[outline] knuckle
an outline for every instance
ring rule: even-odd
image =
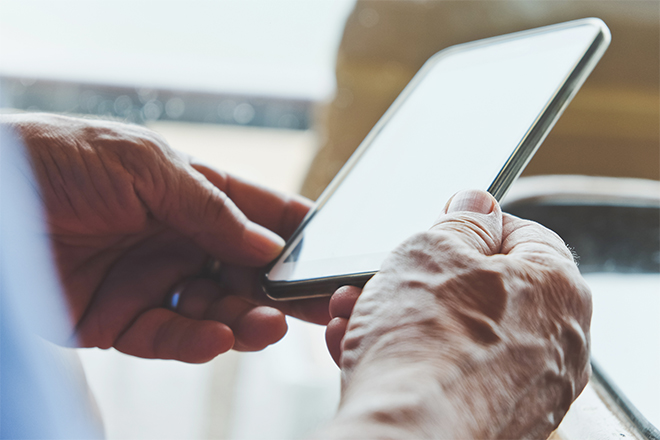
[[[466,253],[463,243],[455,236],[445,231],[425,231],[414,234],[394,249],[393,253],[394,255],[408,259],[416,265],[425,265],[430,264],[434,266],[447,264],[448,261],[458,259]]]
[[[589,328],[584,328],[576,319],[568,317],[563,324],[560,340],[560,346],[563,352],[563,357],[566,370],[569,375],[578,379],[583,376],[588,363],[589,355]]]
[[[548,313],[549,317],[554,317],[562,329],[576,327],[588,335],[592,311],[591,294],[589,288],[575,266],[567,262],[563,262],[563,265],[558,264],[554,267],[543,271],[543,277],[542,282],[545,288],[541,290],[543,294],[540,304]]]
[[[433,226],[429,232],[436,233],[451,237],[453,241],[454,245],[464,247],[468,246],[485,254],[490,254],[498,251],[500,247],[500,239],[492,235],[499,236],[499,232],[490,231],[493,225],[489,227],[478,219],[465,215],[460,215],[447,218]]]

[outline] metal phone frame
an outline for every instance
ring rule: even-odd
[[[565,79],[560,88],[541,112],[510,156],[498,175],[487,190],[499,201],[505,196],[510,186],[521,173],[586,79],[597,64],[609,45],[611,38],[610,31],[603,21],[597,18],[585,18],[456,45],[442,50],[430,57],[369,133],[339,172],[320,196],[315,204],[288,241],[280,255],[264,269],[261,279],[261,285],[267,296],[274,300],[300,299],[327,296],[343,285],[351,285],[362,287],[377,272],[368,272],[293,281],[272,281],[268,279],[268,273],[318,211],[322,208],[368,148],[379,133],[433,66],[443,58],[457,52],[554,31],[582,26],[593,26],[599,30],[590,46]]]

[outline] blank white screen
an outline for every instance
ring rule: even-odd
[[[408,96],[372,141],[369,147],[332,196],[307,225],[297,250],[296,262],[278,263],[268,275],[271,280],[306,279],[378,270],[385,255],[411,234],[429,228],[449,198],[460,189],[474,188],[487,189],[518,145],[594,40],[598,28],[586,25],[477,47],[461,51],[450,51],[433,61],[424,78]]]

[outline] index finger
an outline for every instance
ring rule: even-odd
[[[250,220],[276,233],[286,239],[293,233],[310,209],[312,202],[300,196],[288,195],[251,183],[225,172],[217,170],[210,166],[191,158],[191,165],[214,185],[224,192]]]

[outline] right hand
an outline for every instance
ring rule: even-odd
[[[43,203],[51,245],[72,319],[71,340],[56,342],[103,348],[113,347],[127,354],[149,358],[177,359],[188,362],[204,362],[231,348],[247,351],[259,350],[283,337],[287,328],[284,313],[322,324],[329,321],[327,299],[301,301],[295,305],[277,304],[267,299],[258,285],[259,269],[278,255],[284,243],[283,239],[293,232],[309,209],[307,201],[268,190],[215,170],[173,150],[158,134],[139,126],[45,114],[19,114],[0,116],[0,122],[21,136],[24,152],[31,160],[36,181],[34,186]],[[219,283],[200,276],[209,261],[220,261],[232,275]],[[181,292],[176,308],[171,306],[172,292]]]
[[[429,231],[416,235],[399,246],[385,261],[380,272],[363,288],[343,287],[332,297],[330,308],[333,319],[326,330],[329,349],[342,369],[343,395],[337,418],[328,434],[344,435],[359,432],[365,437],[547,438],[587,383],[590,372],[589,357],[590,293],[575,264],[571,253],[556,234],[535,223],[501,213],[498,203],[486,192],[468,191],[457,194],[448,204],[447,211]]]

